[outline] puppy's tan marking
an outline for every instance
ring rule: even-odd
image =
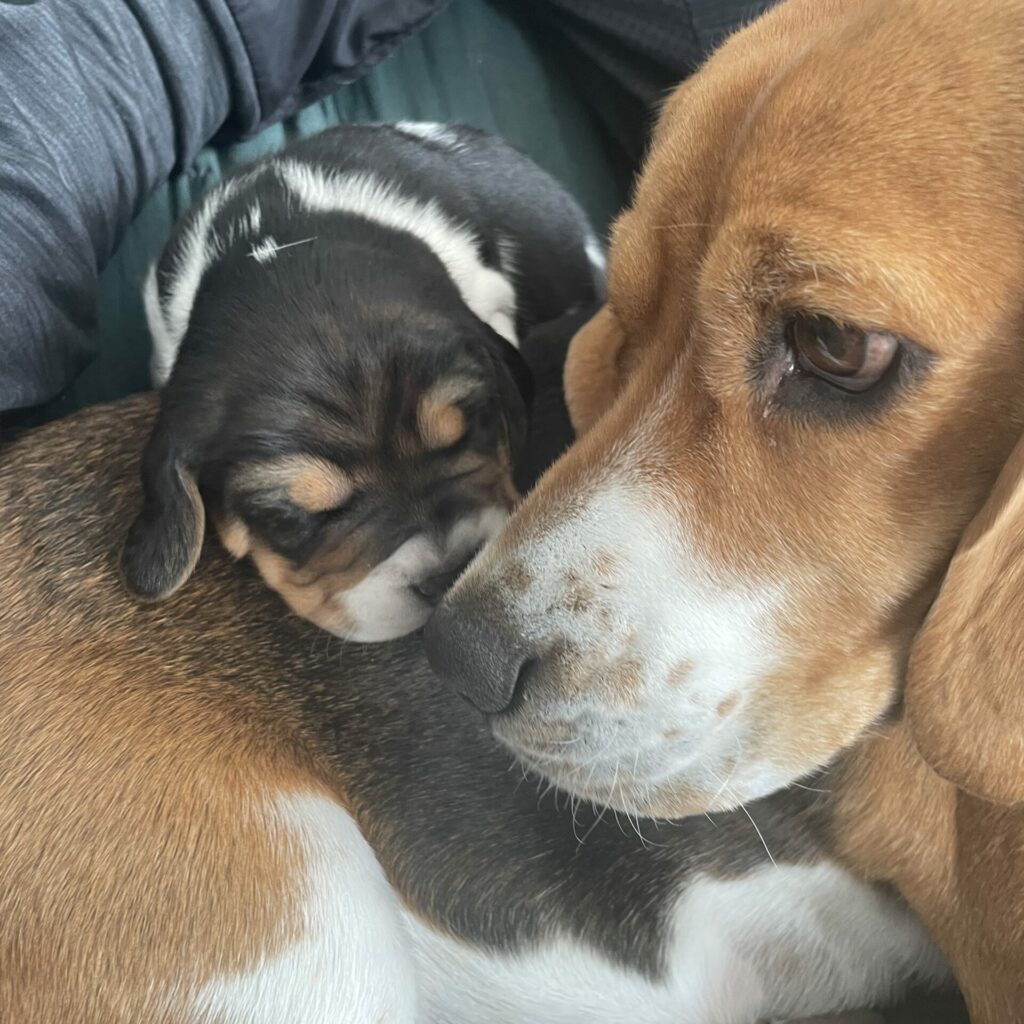
[[[353,481],[338,465],[316,457],[302,456],[297,459],[296,472],[288,488],[289,497],[296,504],[310,512],[321,512],[340,507],[350,498],[353,490]]]
[[[442,449],[454,444],[464,436],[468,426],[464,413],[457,403],[464,401],[479,389],[480,384],[467,378],[453,377],[437,383],[420,398],[417,409],[417,428],[422,442],[429,450]]]
[[[421,438],[428,449],[441,449],[449,447],[457,442],[464,436],[467,427],[465,415],[458,406],[450,404],[439,404],[429,394],[420,400],[418,411],[418,426]]]
[[[349,544],[328,553],[328,557],[314,559],[301,569],[295,569],[285,558],[261,544],[257,543],[251,549],[252,560],[269,586],[280,594],[291,609],[326,630],[342,635],[353,628],[355,623],[343,608],[332,599],[339,593],[346,591],[357,585],[367,574],[370,567],[362,563],[349,568]]]
[[[245,466],[235,473],[231,483],[237,488],[248,490],[283,490],[294,504],[310,512],[323,512],[340,506],[351,497],[355,481],[340,467],[325,459],[313,455],[295,454]]]
[[[240,559],[250,552],[252,540],[248,529],[240,519],[233,517],[217,524],[218,533],[225,549],[236,559]]]

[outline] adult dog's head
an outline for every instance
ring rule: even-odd
[[[730,40],[666,105],[632,205],[614,227],[608,306],[574,339],[566,371],[567,398],[580,438],[451,593],[427,630],[434,666],[492,719],[494,731],[512,750],[564,788],[616,807],[662,816],[729,807],[785,785],[827,762],[886,713],[904,690],[912,728],[926,758],[961,785],[1006,800],[1020,799],[1024,689],[1015,684],[1024,629],[1003,629],[1024,586],[1024,491],[1015,487],[1021,455],[991,491],[1024,426],[1024,4],[956,0],[791,0]],[[992,493],[947,575],[958,540]]]

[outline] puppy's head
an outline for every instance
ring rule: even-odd
[[[457,585],[427,630],[434,666],[492,718],[494,731],[522,758],[570,791],[622,808],[665,817],[732,806],[785,785],[827,762],[883,715],[897,697],[914,639],[963,529],[982,503],[1024,425],[1024,154],[1019,67],[1020,10],[997,19],[983,3],[790,1],[736,37],[668,102],[631,209],[617,222],[610,254],[609,304],[573,342],[566,371],[569,406],[582,437],[527,498],[498,540]],[[922,679],[910,689],[922,735],[950,774],[971,771],[951,750],[939,700]],[[961,721],[998,725],[997,707],[1011,707],[1020,730],[1020,703],[1006,700],[1010,668],[972,681],[976,714]],[[935,644],[937,624],[913,664],[951,664]],[[964,583],[940,599],[938,623],[954,622]],[[961,682],[982,662],[964,654]]]
[[[525,434],[530,376],[516,350],[456,302],[443,313],[425,295],[412,302],[374,294],[372,282],[331,309],[329,289],[320,284],[307,293],[268,277],[265,294],[247,291],[243,300],[213,289],[196,308],[178,364],[162,394],[160,414],[143,459],[145,506],[128,534],[121,565],[129,588],[142,598],[166,598],[188,579],[199,557],[207,514],[234,557],[250,556],[264,578],[296,612],[340,637],[363,641],[387,640],[418,628],[477,550],[499,531],[516,496],[510,473]]]

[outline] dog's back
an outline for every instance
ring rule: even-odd
[[[213,551],[171,604],[139,606],[124,594],[115,570],[121,529],[138,497],[133,463],[155,407],[150,397],[92,410],[27,437],[0,453],[0,650],[5,698],[0,706],[0,1017],[26,1024],[231,1020],[412,1021],[622,1020],[640,1004],[650,1021],[745,1021],[768,1006],[806,1011],[888,999],[913,975],[937,980],[942,970],[916,922],[892,902],[834,867],[829,852],[827,799],[802,789],[781,794],[740,813],[662,827],[639,821],[628,831],[597,810],[539,803],[475,714],[431,679],[416,639],[377,646],[342,646],[281,609],[254,575]]]

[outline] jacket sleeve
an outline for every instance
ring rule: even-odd
[[[448,0],[51,0],[11,3],[0,0],[0,415],[47,401],[65,389],[90,359],[89,333],[95,322],[96,280],[144,200],[171,174],[188,166],[203,144],[215,138],[227,141],[253,133],[338,85],[360,76],[430,18]]]

